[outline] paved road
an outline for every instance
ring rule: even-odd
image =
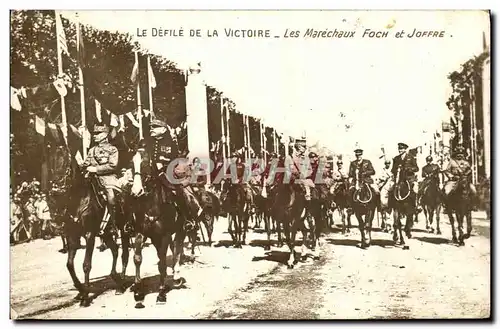
[[[356,228],[347,236],[336,233],[328,234],[323,241],[320,260],[314,261],[309,258],[290,270],[284,265],[287,256],[286,249],[273,247],[269,252],[263,250],[265,234],[252,232],[249,237],[250,245],[237,249],[225,247],[228,237],[224,217],[216,224],[215,241],[222,240],[219,247],[201,247],[195,262],[184,267],[183,274],[188,283],[187,288],[168,292],[167,305],[155,305],[156,293],[146,295],[145,309],[135,309],[132,293],[116,296],[112,284],[106,277],[110,269],[110,252],[96,253],[92,273],[94,289],[99,295],[90,307],[82,308],[71,299],[77,294],[72,288],[65,266],[65,256],[56,252],[60,245],[59,240],[41,241],[11,247],[11,305],[17,316],[27,318],[57,319],[61,318],[82,319],[166,318],[173,319],[206,318],[217,319],[319,319],[400,318],[467,318],[488,317],[490,312],[490,226],[483,213],[474,213],[474,226],[473,235],[463,248],[450,244],[451,230],[447,219],[442,220],[443,235],[439,236],[423,232],[423,219],[416,225],[413,239],[409,240],[409,251],[393,246],[390,235],[376,231],[372,236],[374,244],[369,250],[356,248],[360,236]],[[148,278],[148,287],[155,291],[157,280],[157,261],[153,246],[145,249],[142,276]],[[132,256],[126,274],[134,275]],[[83,252],[77,254],[77,264],[81,264]]]

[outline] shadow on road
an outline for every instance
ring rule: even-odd
[[[270,252],[266,252],[265,256],[254,256],[251,261],[270,261],[275,262],[286,265],[288,260],[290,256],[290,252],[286,251],[268,251]],[[296,252],[296,257],[297,261],[301,257],[301,253],[300,252]]]
[[[451,242],[448,239],[440,237],[415,237],[416,240],[423,242],[434,244],[448,244]]]
[[[346,239],[335,239],[329,238],[325,240],[331,244],[335,245],[348,246],[358,247],[361,242],[360,240]],[[376,246],[380,247],[385,248],[388,246],[393,247],[395,243],[391,240],[379,239],[372,239],[371,242],[370,246]]]

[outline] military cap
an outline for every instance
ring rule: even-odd
[[[315,152],[310,152],[308,156],[309,156],[309,158],[319,157],[318,156]]]
[[[343,161],[339,159],[336,163],[339,164],[343,164]]]
[[[363,154],[363,150],[358,148],[359,149],[355,149],[354,152],[357,156],[358,154],[361,155]]]
[[[407,149],[408,147],[408,145],[404,143],[400,142],[399,144],[398,142],[398,149]]]
[[[426,161],[432,161],[433,160],[432,155],[431,157],[430,155],[426,157]]]
[[[109,133],[109,127],[107,125],[103,124],[95,124],[94,126],[93,133],[96,134],[104,132]]]
[[[164,123],[164,121],[157,118],[156,118],[152,120],[151,121],[150,126],[153,127],[163,127],[167,128],[167,125],[165,121]]]

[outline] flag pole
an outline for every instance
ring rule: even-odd
[[[225,108],[226,114],[226,118],[227,136],[227,156],[229,157],[231,156],[231,152],[230,135],[230,128],[229,124],[230,116],[229,104],[226,104]]]
[[[137,64],[136,91],[137,89],[137,115],[139,126],[139,140],[141,140],[145,137],[143,135],[142,118],[142,114],[141,97],[140,88],[139,71],[138,50],[136,50],[135,53],[135,60]]]
[[[250,150],[251,148],[251,139],[250,135],[249,118],[247,114],[246,119],[246,123],[247,135],[248,151],[247,149],[248,157],[249,159],[251,156]]]
[[[246,116],[244,113],[242,116],[243,123],[244,141],[244,146],[245,150],[244,152],[245,158],[248,158],[248,140],[247,131],[246,120]]]
[[[62,77],[63,71],[62,52],[61,47],[61,43],[59,33],[64,33],[64,31],[59,31],[59,28],[62,28],[62,22],[58,12],[55,10],[56,28],[57,51],[58,69],[58,75]],[[60,94],[61,104],[61,111],[62,127],[62,131],[65,138],[67,138],[67,120],[65,102],[64,96]],[[59,26],[58,21],[61,22],[61,26]]]
[[[87,155],[87,151],[86,130],[87,130],[86,123],[85,99],[84,92],[84,86],[83,73],[80,61],[78,61],[79,82],[80,92],[81,114],[82,147],[83,151],[83,159],[85,159]],[[77,41],[77,52],[80,59],[80,53],[82,50],[80,46],[80,42],[82,42],[81,37],[80,23],[78,13],[76,13],[77,23],[77,31],[76,35]]]
[[[224,113],[224,109],[223,98],[221,95],[220,100],[220,106],[221,124],[222,150],[223,164],[226,158],[226,141],[225,130]]]
[[[147,59],[148,61],[148,85],[149,97],[149,101],[150,113],[151,117],[154,117],[153,101],[153,97],[151,83],[151,79],[152,69],[150,60],[150,56],[149,54]]]

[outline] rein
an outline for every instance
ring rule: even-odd
[[[394,191],[394,196],[397,201],[403,201],[407,199],[411,193],[411,189],[408,180],[405,180],[404,184],[405,182],[406,184],[408,189],[408,193],[403,197],[401,196],[400,189],[399,187],[401,182],[399,181],[400,175],[400,168],[398,168],[397,177],[396,181],[400,182],[395,186]]]
[[[360,177],[359,169],[356,169],[356,176],[355,174],[356,180],[354,196],[354,201],[358,202],[362,204],[366,204],[372,201],[373,195],[371,189],[367,183],[363,183],[363,187],[364,185],[368,190],[369,196],[367,200],[361,200],[360,197],[361,188],[360,183]]]

